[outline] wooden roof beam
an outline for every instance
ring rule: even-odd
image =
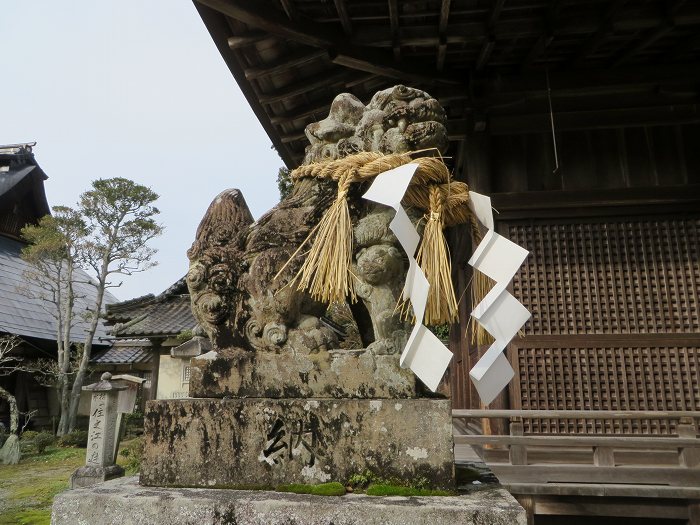
[[[586,57],[594,53],[598,48],[609,36],[614,30],[613,20],[618,17],[625,5],[630,0],[616,0],[610,4],[601,17],[599,29],[592,35],[587,40],[583,45],[572,62],[572,67],[579,65]]]
[[[446,36],[446,30],[448,24],[451,0],[442,0],[441,6],[439,23],[438,27],[439,37],[436,66],[439,71],[443,70],[446,56],[447,45]]]
[[[497,22],[505,3],[505,0],[497,0],[493,5],[488,17],[487,22],[486,34],[487,36],[483,43],[479,53],[475,67],[476,71],[480,71],[488,62],[495,46],[496,41],[495,34],[495,26]]]
[[[306,93],[314,89],[325,87],[332,87],[338,85],[344,85],[349,75],[348,71],[340,70],[331,75],[325,74],[316,75],[312,78],[306,78],[269,93],[260,93],[258,99],[261,104],[270,104],[283,101]]]
[[[555,112],[557,131],[618,128],[689,123],[700,123],[700,112],[695,104],[645,107],[583,111]],[[524,133],[539,133],[551,131],[550,113],[532,113],[519,115],[492,115],[488,117],[487,129],[494,135],[504,135]],[[456,119],[448,121],[448,135],[451,140],[458,140],[466,138],[470,135],[473,123],[471,119]]]
[[[398,4],[397,0],[388,0],[388,4],[390,24],[390,28],[392,40],[392,47],[394,59],[395,61],[399,61],[401,57],[401,52],[399,36],[399,21]]]
[[[648,47],[674,29],[675,26],[672,21],[667,20],[654,30],[647,32],[646,36],[632,48],[624,53],[612,63],[612,67],[618,67],[631,58]]]
[[[268,34],[261,32],[257,31],[246,35],[231,36],[227,40],[229,48],[233,50],[249,46],[269,38]]]
[[[296,8],[294,4],[293,0],[279,0],[285,12],[290,20],[294,20],[296,18],[297,14]]]
[[[488,28],[493,28],[497,22],[505,3],[505,0],[496,0],[494,3],[490,12],[487,24]]]
[[[556,26],[556,19],[563,3],[559,0],[550,0],[545,13],[544,19],[545,32],[540,36],[535,44],[531,49],[522,64],[521,69],[526,69],[530,68],[535,60],[545,52],[554,39],[554,29]]]
[[[351,36],[353,32],[352,25],[348,10],[346,5],[345,0],[334,0],[341,24],[346,35]]]
[[[532,47],[522,64],[520,69],[524,70],[530,68],[535,60],[544,53],[548,46],[550,45],[554,38],[553,34],[548,33],[540,36],[533,47]]]
[[[638,90],[645,86],[652,86],[676,84],[690,84],[700,82],[700,63],[687,63],[611,69],[552,71],[549,75],[553,96],[586,96],[592,94],[623,92],[633,89]],[[489,80],[481,80],[485,91],[503,94],[516,94],[522,96],[530,94],[541,95],[546,90],[544,74],[533,74],[495,77]]]
[[[674,16],[678,11],[685,4],[687,0],[676,0],[674,3],[665,5],[665,16],[658,24],[658,26],[647,31],[646,36],[631,49],[615,60],[612,66],[617,67],[638,53],[642,51],[664,36],[675,28]]]
[[[301,14],[296,21],[289,21],[279,10],[271,9],[265,2],[250,0],[196,0],[197,2],[223,14],[266,32],[274,36],[318,48],[328,49],[333,59],[334,63],[366,72],[414,82],[420,82],[430,85],[442,83],[444,84],[465,85],[461,79],[431,70],[424,69],[406,64],[395,64],[391,58],[378,49],[358,47],[337,36],[337,32],[318,24],[302,19]]]
[[[291,112],[283,114],[274,115],[270,117],[270,122],[274,124],[282,124],[304,119],[310,116],[321,113],[326,114],[329,112],[331,101],[324,100],[323,102],[310,106],[305,106],[304,108],[293,113]]]
[[[480,50],[475,67],[476,71],[481,71],[488,61],[491,55],[496,43],[494,38],[489,38],[485,40]]]
[[[244,73],[247,79],[251,80],[280,73],[321,58],[328,58],[328,54],[326,50],[320,49],[309,52],[307,50],[287,55],[271,63],[255,67],[245,68]]]

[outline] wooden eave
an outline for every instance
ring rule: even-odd
[[[466,137],[484,130],[497,134],[537,132],[548,125],[547,74],[555,111],[566,128],[585,129],[592,126],[623,127],[632,123],[649,125],[673,122],[700,122],[697,105],[700,101],[700,6],[697,2],[649,0],[542,0],[433,0],[424,2],[387,0],[337,0],[322,3],[314,0],[194,0],[195,6],[242,91],[286,165],[292,168],[301,162],[306,144],[304,126],[325,117],[334,95],[349,91],[366,103],[375,91],[401,83],[427,90],[446,107],[452,155],[457,155]]]

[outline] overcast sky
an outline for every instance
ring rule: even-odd
[[[159,267],[126,279],[122,287],[112,291],[121,300],[162,291],[186,273],[187,267],[186,249],[191,245],[197,225],[211,200],[222,190],[233,187],[241,189],[256,219],[279,200],[275,177],[282,162],[236,84],[190,0],[73,0],[64,3],[53,0],[3,0],[0,28],[1,69],[0,82],[0,144],[36,141],[35,157],[50,179],[45,183],[49,205],[72,205],[93,179],[123,176],[148,186],[161,196],[157,204],[166,233],[152,244],[158,249]]]

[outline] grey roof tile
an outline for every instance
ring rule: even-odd
[[[38,296],[41,291],[37,284],[24,278],[24,273],[30,266],[20,258],[23,243],[0,236],[0,331],[23,336],[54,340],[56,336],[56,321],[49,312],[50,304],[38,297],[32,298],[18,291],[24,287]],[[95,298],[95,288],[85,283],[76,284],[76,294],[82,297],[76,299],[76,313],[83,313]],[[89,323],[79,318],[71,333],[74,341],[83,342]],[[107,337],[107,329],[101,322],[94,338]],[[106,292],[105,303],[116,302],[116,297]],[[90,279],[86,273],[80,272],[86,280]]]

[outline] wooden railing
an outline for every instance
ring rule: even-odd
[[[467,444],[479,449],[487,464],[504,485],[567,483],[588,484],[631,484],[673,487],[700,487],[700,440],[697,436],[700,412],[682,411],[512,410],[453,410],[453,418],[458,419],[510,419],[510,435],[479,435],[455,434],[455,444]],[[596,435],[567,436],[547,435],[523,435],[523,418],[552,419],[634,419],[675,420],[677,437]]]

